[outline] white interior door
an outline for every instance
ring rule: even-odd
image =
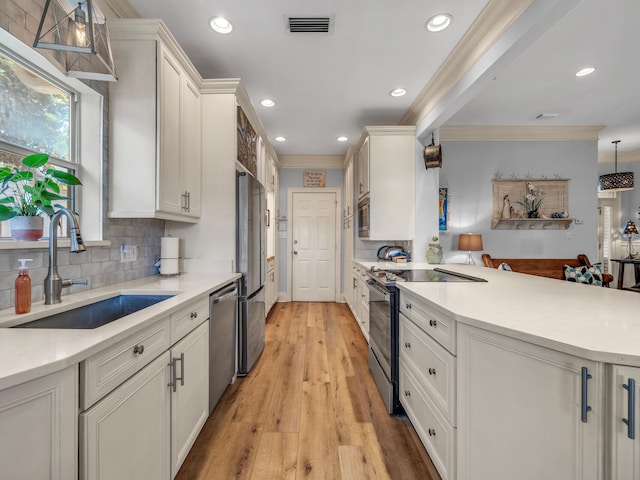
[[[292,192],[292,233],[290,241],[292,269],[291,288],[293,301],[328,301],[332,302],[336,300],[336,260],[339,247],[336,236],[337,194],[334,190],[329,192]]]

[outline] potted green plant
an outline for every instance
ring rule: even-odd
[[[80,180],[72,174],[51,168],[45,167],[49,159],[48,154],[31,154],[22,159],[23,168],[0,167],[0,221],[11,220],[11,236],[17,240],[37,240],[42,237],[43,220],[40,214],[53,215],[55,208],[61,206],[51,203],[58,200],[66,200],[70,198],[61,194],[61,184],[72,186],[81,184]]]

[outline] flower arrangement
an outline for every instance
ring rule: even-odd
[[[526,212],[527,218],[539,218],[539,209],[543,201],[544,192],[538,189],[531,183],[527,181],[526,186],[526,193],[522,201],[517,201],[518,204],[524,207]]]

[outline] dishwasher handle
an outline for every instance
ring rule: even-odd
[[[233,297],[237,296],[237,285],[233,284],[219,291],[215,292],[211,295],[211,303],[216,304]]]

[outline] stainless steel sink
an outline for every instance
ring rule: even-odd
[[[174,295],[120,295],[111,298],[56,314],[16,326],[11,328],[34,328],[57,329],[94,329],[172,297]]]

